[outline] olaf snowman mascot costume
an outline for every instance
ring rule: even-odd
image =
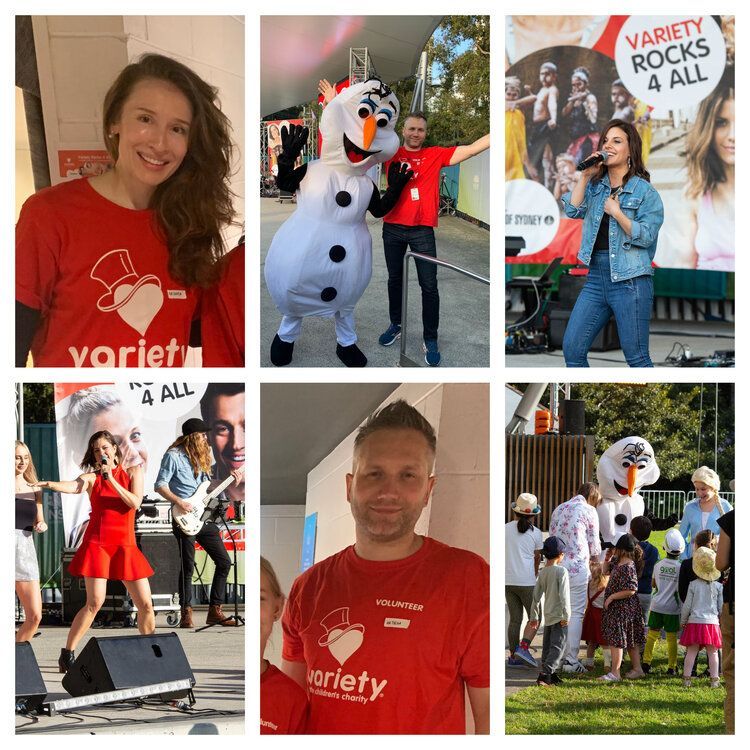
[[[278,184],[281,189],[297,193],[297,208],[279,229],[273,239],[265,262],[265,279],[270,295],[284,317],[271,346],[271,362],[278,367],[292,361],[294,343],[300,334],[303,318],[307,316],[334,317],[337,342],[336,355],[349,367],[364,367],[368,360],[356,345],[354,308],[370,281],[372,268],[372,241],[365,219],[367,209],[376,217],[382,217],[394,206],[402,190],[413,174],[406,164],[392,164],[388,174],[388,189],[383,197],[366,172],[377,163],[385,163],[395,155],[400,141],[394,129],[399,115],[398,99],[382,81],[373,79],[349,87],[334,98],[322,112],[320,130],[323,140],[321,158],[294,169],[294,163],[308,139],[308,129],[294,125],[282,129],[282,152],[278,158]]]
[[[651,519],[654,530],[661,530],[672,527],[677,521],[677,516],[671,516],[665,519],[655,518],[650,510],[646,508],[643,498],[639,493],[640,488],[654,484],[660,478],[660,470],[656,462],[653,449],[649,442],[642,437],[632,436],[620,440],[609,447],[600,458],[596,471],[602,501],[597,509],[601,535],[604,543],[611,547],[623,533],[628,532],[632,518],[643,515]]]

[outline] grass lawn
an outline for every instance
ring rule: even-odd
[[[683,688],[681,677],[668,677],[665,673],[667,666],[665,641],[660,640],[655,647],[651,673],[645,679],[616,683],[603,683],[594,679],[603,673],[601,651],[597,658],[595,671],[587,675],[563,675],[564,685],[551,688],[529,687],[507,697],[505,710],[506,734],[724,734],[723,709],[724,689],[711,689],[707,678],[694,679],[692,688]],[[705,669],[705,654],[700,654],[699,673]],[[623,674],[631,667],[626,656]],[[682,656],[678,653],[678,671],[681,671]]]

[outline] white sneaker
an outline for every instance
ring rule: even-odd
[[[569,673],[587,673],[588,671],[585,665],[579,661],[574,662],[565,662],[562,668],[564,672]]]

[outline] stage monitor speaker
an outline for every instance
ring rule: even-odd
[[[23,707],[24,712],[32,712],[38,710],[47,694],[47,689],[43,679],[32,647],[29,642],[16,643],[15,664],[15,685],[16,707]]]
[[[76,658],[71,669],[62,680],[62,684],[71,696],[75,697],[178,680],[187,679],[194,685],[195,679],[180,641],[176,633],[108,637],[104,638],[92,637]],[[188,694],[186,689],[160,696],[165,699],[181,698]]]
[[[585,435],[585,402],[582,400],[564,400],[561,402],[560,419],[560,433],[570,435]]]

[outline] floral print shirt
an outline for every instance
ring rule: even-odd
[[[577,495],[556,507],[551,517],[549,534],[561,538],[565,545],[565,554],[561,563],[568,571],[571,579],[583,574],[588,578],[589,573],[588,564],[591,557],[599,556],[602,552],[599,537],[599,519],[595,508],[588,504],[583,496]]]

